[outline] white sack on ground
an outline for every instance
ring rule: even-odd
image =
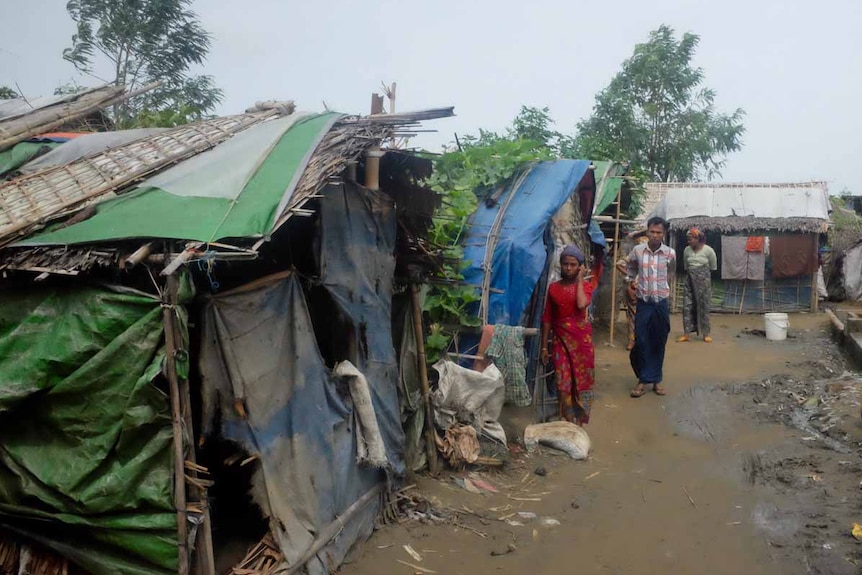
[[[358,418],[359,426],[357,453],[357,462],[361,464],[368,464],[380,468],[387,466],[387,460],[382,436],[378,424],[372,401],[368,383],[364,375],[349,361],[337,363],[333,372],[335,376],[347,378],[351,397]]]
[[[506,445],[505,433],[498,421],[505,399],[505,388],[503,376],[497,367],[491,364],[482,373],[458,365],[448,360],[440,360],[433,367],[439,374],[438,388],[432,395],[432,400],[436,425],[445,430],[457,422],[469,424],[485,435]]]
[[[533,450],[539,444],[562,451],[574,459],[587,459],[591,446],[590,438],[583,428],[573,423],[564,421],[528,425],[524,433],[524,444],[528,451]]]

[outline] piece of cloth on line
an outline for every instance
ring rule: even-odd
[[[765,256],[763,252],[746,252],[747,237],[739,236],[722,236],[722,255],[721,278],[727,280],[752,280],[763,281],[765,274]]]
[[[764,252],[765,240],[764,236],[749,236],[746,242],[745,251],[750,252],[758,253],[759,252]]]
[[[772,278],[786,278],[810,275],[816,273],[818,265],[817,256],[817,238],[815,234],[796,234],[792,235],[776,236],[771,237]]]
[[[494,326],[492,340],[485,353],[494,363],[503,374],[505,385],[505,399],[507,404],[523,407],[531,404],[532,399],[526,384],[526,356],[524,348],[524,327],[498,324]]]

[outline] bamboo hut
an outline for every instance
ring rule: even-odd
[[[431,163],[381,146],[426,120],[452,115],[452,108],[402,114],[361,116],[296,113],[292,104],[266,103],[241,114],[127,139],[124,144],[85,152],[0,185],[0,434],[0,565],[15,572],[117,574],[216,573],[237,564],[241,572],[332,573],[356,544],[367,538],[398,479],[421,458],[424,390],[414,376],[417,360],[408,288],[429,264],[423,237],[438,199],[419,182]]]
[[[740,313],[788,312],[814,310],[818,307],[817,284],[819,265],[819,247],[828,229],[830,208],[827,185],[823,182],[771,184],[657,183],[646,184],[647,197],[662,198],[650,214],[665,218],[670,223],[669,244],[681,255],[685,246],[687,230],[695,226],[705,232],[708,244],[714,248],[718,257],[718,270],[713,273],[713,310]],[[678,257],[677,287],[673,294],[675,310],[679,310],[683,277],[682,258]]]

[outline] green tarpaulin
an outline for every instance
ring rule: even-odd
[[[169,399],[154,383],[164,361],[162,311],[158,298],[125,288],[78,287],[5,290],[0,299],[0,527],[53,549],[94,574],[160,574],[177,572],[176,516],[172,493],[172,434]]]
[[[0,175],[3,175],[20,167],[35,157],[52,149],[60,145],[58,142],[21,142],[9,149],[0,152]]]
[[[618,164],[607,161],[594,161],[595,169],[595,177],[597,185],[595,204],[593,213],[597,215],[602,213],[616,200],[623,182],[623,178],[619,177]]]
[[[333,113],[306,115],[293,115],[254,126],[223,143],[143,182],[134,189],[117,198],[100,203],[94,216],[83,222],[34,236],[16,244],[20,246],[85,243],[130,238],[169,238],[209,242],[230,238],[261,237],[269,233],[289,199],[308,160],[322,138],[341,115]]]

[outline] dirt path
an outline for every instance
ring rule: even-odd
[[[862,467],[857,382],[834,383],[842,368],[840,355],[828,340],[825,315],[792,315],[792,339],[777,344],[742,331],[762,327],[760,316],[718,316],[713,319],[715,343],[668,343],[665,383],[670,395],[663,399],[651,393],[637,400],[627,397],[633,381],[624,349],[597,346],[598,395],[589,427],[594,452],[588,462],[574,462],[546,451],[516,457],[504,472],[484,472],[481,476],[500,489],[498,494],[470,494],[450,481],[451,474],[419,479],[419,489],[437,508],[475,511],[459,514],[456,524],[427,525],[416,521],[380,529],[341,572],[347,575],[422,572],[399,563],[398,559],[441,574],[608,574],[694,573],[727,574],[856,573],[862,561],[857,542],[848,535],[853,520],[862,522],[859,492]],[[548,527],[512,514],[519,510],[558,520],[561,525]],[[529,413],[508,413],[523,428],[529,421]],[[403,550],[407,543],[424,558],[420,564]],[[533,473],[538,466],[547,469],[544,477]],[[796,416],[805,404],[812,413]],[[824,431],[810,427],[809,418]]]

